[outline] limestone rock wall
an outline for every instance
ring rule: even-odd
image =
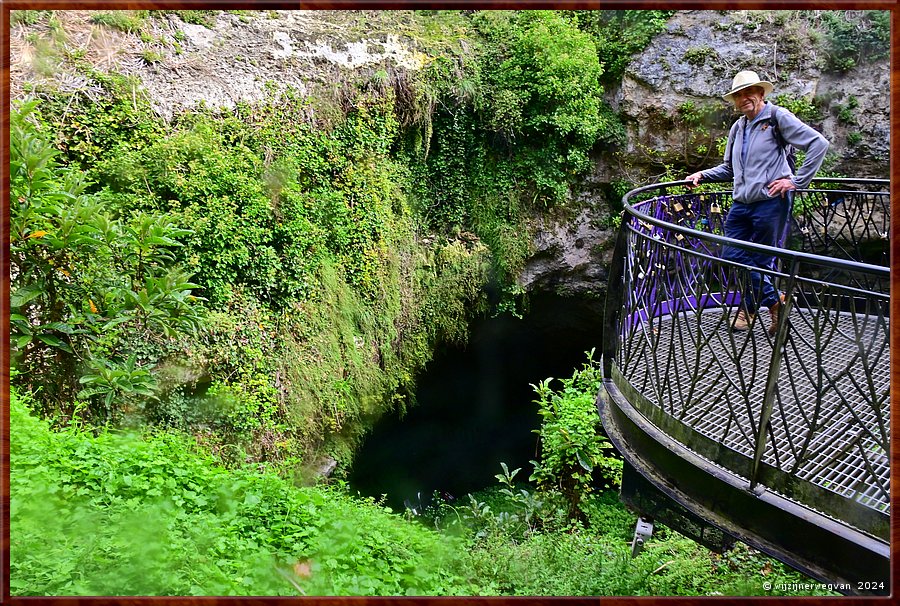
[[[609,93],[609,103],[620,112],[628,132],[628,143],[619,153],[632,159],[635,168],[650,173],[662,163],[685,164],[699,169],[720,162],[718,154],[697,152],[701,145],[714,146],[716,139],[727,135],[728,126],[739,116],[720,96],[729,90],[734,73],[750,68],[775,85],[773,96],[785,94],[810,101],[821,107],[822,118],[812,124],[828,138],[838,159],[832,170],[854,177],[887,178],[889,171],[889,124],[890,66],[887,58],[839,74],[822,71],[824,60],[820,47],[812,42],[816,35],[799,21],[777,17],[785,11],[683,11],[672,17],[665,32],[657,36],[645,51],[631,60],[620,86]],[[686,102],[707,110],[702,125],[710,132],[698,137],[698,127],[685,124],[678,112]],[[851,104],[851,96],[858,106],[849,111],[850,121],[841,118],[841,109]],[[616,172],[607,167],[599,166],[599,171]]]

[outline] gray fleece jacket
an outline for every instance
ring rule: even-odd
[[[767,101],[759,115],[751,121],[748,130],[748,146],[745,164],[740,160],[747,117],[742,116],[733,125],[730,131],[723,162],[717,166],[702,171],[702,179],[714,181],[734,181],[733,197],[736,202],[751,203],[769,199],[767,185],[778,178],[789,177],[798,189],[807,187],[822,163],[830,143],[818,132],[804,123],[788,110],[779,106],[775,116],[783,138],[789,144],[806,152],[805,160],[795,176],[790,170],[785,153],[779,146],[769,119],[775,106]]]

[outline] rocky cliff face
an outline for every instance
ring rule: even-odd
[[[584,205],[578,213],[566,219],[540,217],[536,220],[534,243],[535,252],[529,260],[519,277],[519,284],[527,290],[551,291],[563,296],[599,296],[605,293],[608,276],[608,269],[612,256],[612,246],[616,233],[604,218],[602,209],[608,207],[594,194],[586,193],[581,196]]]
[[[142,36],[92,22],[93,11],[55,11],[68,47],[77,48],[96,69],[136,76],[156,112],[168,121],[174,114],[200,106],[233,108],[237,103],[252,103],[291,87],[302,95],[322,94],[349,80],[365,78],[387,65],[399,70],[419,70],[428,58],[403,32],[410,30],[409,19],[403,19],[403,11],[221,11],[206,18],[205,25],[185,22],[174,13],[144,21]],[[11,86],[13,99],[24,94],[24,83],[47,83],[72,93],[91,93],[89,81],[63,62],[56,64],[51,74],[40,67],[37,55],[42,45],[32,45],[33,34],[48,35],[45,26],[39,24],[32,28],[22,25],[11,28]]]
[[[753,69],[776,85],[776,92],[816,101],[824,110],[816,125],[830,141],[838,158],[833,170],[855,177],[887,177],[889,164],[889,64],[886,59],[843,74],[823,73],[811,33],[798,21],[783,18],[786,11],[685,11],[677,13],[644,52],[634,57],[620,85],[608,92],[608,102],[620,113],[629,137],[623,149],[598,155],[596,168],[575,196],[583,210],[560,220],[545,216],[536,220],[534,254],[518,280],[525,289],[552,289],[565,294],[603,293],[613,233],[607,226],[611,207],[601,186],[623,177],[636,182],[651,180],[664,165],[699,167],[718,163],[715,140],[725,135],[736,114],[720,97],[739,69]],[[246,14],[219,12],[204,25],[186,23],[174,15],[151,21],[149,36],[141,37],[92,23],[88,11],[57,11],[69,44],[99,69],[138,76],[153,106],[163,118],[204,103],[212,108],[259,100],[288,86],[307,94],[331,94],[347,79],[366,78],[388,67],[396,73],[421,68],[429,58],[401,11],[262,11]],[[38,69],[33,32],[21,24],[11,31],[11,97],[23,97],[25,84],[53,80],[55,85],[73,94],[97,94],[89,80],[59,62],[54,70]],[[842,115],[840,110],[851,105],[851,96],[857,106]]]

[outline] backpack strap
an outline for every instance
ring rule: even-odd
[[[776,104],[772,104],[772,111],[768,120],[769,125],[773,128],[773,133],[777,144],[784,154],[790,169],[795,173],[796,157],[793,147],[787,143],[782,134],[777,119],[777,112],[779,108]]]
[[[772,110],[768,122],[773,129],[773,134],[775,135],[776,141],[779,147],[784,150],[787,144],[782,135],[778,124],[777,117],[778,106],[772,104]]]

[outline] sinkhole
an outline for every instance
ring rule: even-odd
[[[501,461],[511,469],[521,468],[517,480],[526,480],[533,470],[530,460],[535,459],[540,418],[531,385],[549,377],[568,378],[587,361],[586,352],[595,349],[594,360],[600,360],[602,300],[565,297],[547,293],[530,294],[527,314],[520,318],[507,314],[473,320],[466,346],[440,348],[417,380],[416,402],[402,418],[393,413],[381,419],[363,442],[347,479],[352,491],[378,498],[386,494],[385,502],[396,511],[427,504],[436,491],[448,499],[459,499],[469,493],[498,484],[494,475],[501,472]]]

